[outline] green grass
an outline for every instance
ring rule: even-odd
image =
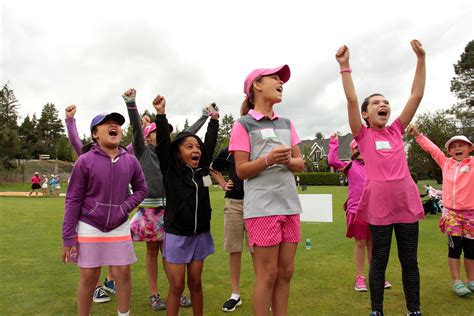
[[[72,265],[65,265],[60,262],[61,238],[64,198],[49,199],[18,197],[0,197],[0,277],[0,315],[72,315],[76,313],[75,296],[79,269]],[[292,281],[288,315],[368,315],[370,308],[369,293],[356,293],[353,289],[354,268],[353,261],[353,241],[345,238],[345,222],[342,206],[347,194],[347,187],[309,187],[307,193],[333,193],[334,223],[302,223],[302,239],[312,238],[312,250],[306,250],[302,241],[299,246],[295,261],[295,271]],[[458,298],[451,291],[449,271],[447,265],[446,237],[438,231],[437,225],[439,216],[430,215],[420,223],[419,262],[421,278],[421,297],[422,309],[425,315],[474,315],[474,297]],[[223,250],[223,211],[224,201],[222,191],[212,190],[211,195],[213,208],[212,231],[217,252],[206,259],[203,276],[205,315],[223,315],[220,309],[223,302],[229,297],[230,291],[227,255]],[[138,262],[132,266],[133,289],[131,310],[134,315],[155,315],[147,305],[148,289],[145,270],[145,248],[143,243],[134,243]],[[392,282],[393,288],[386,291],[384,308],[387,315],[402,315],[406,310],[401,281],[401,272],[394,241],[386,278]],[[241,285],[243,304],[234,315],[252,315],[252,290],[254,278],[251,260],[248,253],[243,254]],[[93,304],[92,314],[116,315],[115,297],[110,304]],[[159,290],[166,298],[167,290],[166,276],[160,266],[159,277]],[[7,186],[1,185],[0,191],[14,191],[17,185]],[[191,309],[181,309],[181,315],[192,315]],[[101,279],[105,277],[104,269]]]

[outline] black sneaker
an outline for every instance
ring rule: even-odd
[[[99,286],[94,290],[93,297],[93,302],[98,303],[102,303],[109,302],[110,300],[110,298],[106,291],[101,287],[103,286]]]
[[[416,311],[412,312],[407,312],[407,316],[422,316],[422,315],[421,311]]]
[[[242,301],[239,296],[239,299],[237,300],[231,298],[229,299],[223,304],[222,311],[227,312],[231,312],[235,311],[236,307],[242,305]]]

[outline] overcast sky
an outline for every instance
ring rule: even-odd
[[[246,1],[203,0],[195,1],[15,1],[1,1],[0,84],[9,82],[20,104],[19,110],[21,119],[36,112],[38,118],[45,103],[53,102],[64,119],[64,108],[71,103],[78,106],[76,117],[80,134],[87,133],[92,116],[104,111],[117,111],[128,116],[121,95],[129,86],[136,88],[139,111],[152,110],[151,101],[158,92],[166,97],[168,118],[172,124],[182,126],[186,117],[191,122],[200,115],[200,108],[211,102],[218,103],[222,114],[231,114],[237,119],[243,96],[243,80],[253,68],[274,67],[284,64],[290,65],[292,75],[285,87],[283,102],[275,106],[275,111],[293,120],[301,139],[310,139],[319,131],[326,136],[337,130],[344,134],[349,132],[344,95],[334,54],[343,43],[350,47],[354,81],[360,99],[374,92],[382,92],[392,104],[392,120],[399,114],[409,95],[417,57],[408,45],[411,39],[420,39],[427,53],[427,80],[425,94],[418,113],[450,107],[456,100],[450,91],[450,81],[454,75],[453,67],[469,41],[473,39],[473,9],[471,0],[449,1],[296,1]]]

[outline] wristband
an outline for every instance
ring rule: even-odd
[[[345,72],[350,73],[352,72],[352,70],[349,66],[348,68],[344,68],[340,69],[340,74],[347,73]]]
[[[264,159],[267,167],[268,165],[269,167],[268,157],[268,153],[264,155]]]

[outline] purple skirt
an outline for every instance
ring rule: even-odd
[[[195,236],[183,236],[166,233],[163,242],[163,256],[167,262],[177,264],[185,264],[190,263],[193,261],[203,261],[204,259],[215,251],[212,235],[209,231]]]

